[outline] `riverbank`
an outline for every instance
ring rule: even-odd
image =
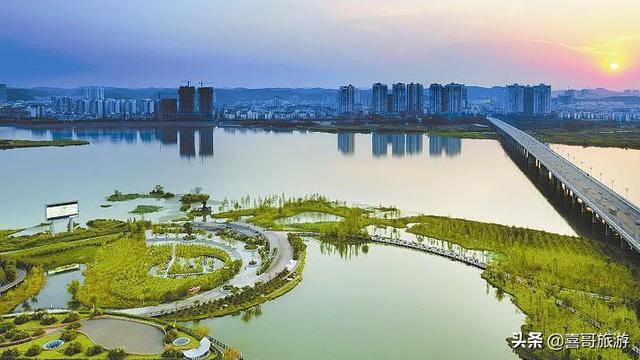
[[[4,150],[20,148],[47,147],[55,147],[78,146],[87,145],[90,143],[88,141],[80,140],[69,140],[65,139],[61,140],[22,140],[4,139],[0,139],[0,150]]]
[[[319,238],[336,243],[367,243],[367,235],[362,233],[365,226],[389,226],[416,235],[416,242],[422,236],[444,240],[471,250],[483,250],[496,254],[481,276],[503,293],[511,294],[514,302],[528,317],[521,331],[542,331],[546,333],[577,333],[610,331],[614,333],[629,333],[632,344],[640,342],[640,328],[636,320],[636,299],[640,297],[640,280],[634,275],[640,272],[636,258],[613,244],[572,236],[566,236],[540,231],[437,216],[401,216],[376,217],[372,209],[357,209],[315,198],[291,200],[278,203],[263,200],[263,206],[255,209],[232,210],[217,216],[243,216],[247,221],[279,227],[274,220],[308,211],[317,211],[343,216],[343,220],[335,222],[303,223],[289,224],[290,228],[320,233]],[[618,349],[583,349],[572,350],[572,355],[589,358],[600,354],[612,359],[627,359],[629,355]],[[526,352],[529,359],[556,359],[564,354],[545,349]]]
[[[624,123],[616,122],[572,120],[544,119],[525,118],[502,118],[519,129],[525,131],[539,140],[546,143],[554,143],[568,145],[623,148],[634,149],[640,149],[640,124],[631,122]]]

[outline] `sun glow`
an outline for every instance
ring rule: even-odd
[[[614,61],[609,63],[609,69],[612,71],[617,71],[620,67],[619,63]]]

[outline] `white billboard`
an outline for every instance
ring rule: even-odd
[[[77,201],[68,202],[53,204],[49,204],[45,206],[45,217],[47,221],[52,220],[68,218],[74,216],[79,216],[79,205]]]

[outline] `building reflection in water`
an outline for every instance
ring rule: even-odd
[[[126,128],[116,127],[111,128],[69,127],[50,129],[32,129],[31,131],[34,137],[46,138],[49,136],[53,139],[71,139],[86,140],[93,144],[97,144],[105,142],[134,144],[140,142],[146,144],[159,143],[165,146],[178,145],[178,154],[184,158],[192,158],[196,156],[196,146],[198,150],[197,155],[202,158],[212,157],[214,153],[214,134],[215,128],[211,126],[189,127],[164,126],[160,127]],[[196,145],[196,132],[198,140]]]
[[[166,145],[172,145],[177,144],[177,136],[178,132],[177,128],[173,127],[164,127],[162,128],[158,128],[156,131],[160,133],[160,138],[161,144]]]
[[[214,155],[214,129],[211,127],[202,127],[198,128],[199,138],[199,157],[210,157]]]
[[[423,150],[423,134],[413,133],[407,134],[401,133],[383,134],[372,132],[372,155],[375,157],[383,157],[387,155],[389,143],[391,146],[391,152],[393,157],[402,157],[406,154],[412,156],[421,154]]]
[[[439,136],[429,136],[429,152],[430,156],[435,157],[440,157],[443,153],[448,157],[453,157],[459,155],[461,152],[461,139],[457,137]]]
[[[338,148],[339,152],[345,155],[352,155],[355,151],[355,133],[340,132],[337,134]]]
[[[185,128],[180,128],[179,135],[179,153],[181,157],[189,158],[193,158],[196,154],[195,147],[195,129],[190,127]]]
[[[423,141],[424,137],[423,134],[417,133],[411,133],[406,135],[406,150],[407,154],[412,155],[417,155],[422,154],[423,150]]]

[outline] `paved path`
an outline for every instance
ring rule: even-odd
[[[3,293],[18,285],[20,283],[26,278],[27,273],[26,269],[25,269],[18,267],[16,269],[16,276],[15,280],[9,283],[0,286],[0,293]]]
[[[514,140],[536,159],[591,209],[612,228],[630,245],[637,251],[640,251],[640,209],[634,204],[600,182],[528,134],[498,119],[488,117],[489,121],[506,135]]]
[[[289,262],[292,258],[293,253],[287,238],[286,232],[276,232],[268,231],[259,227],[243,223],[235,223],[226,224],[216,223],[209,223],[199,224],[195,227],[209,231],[213,231],[225,228],[241,232],[246,235],[253,236],[260,234],[266,237],[269,242],[271,251],[277,249],[276,255],[271,264],[270,268],[264,273],[260,275],[255,274],[257,267],[246,266],[251,259],[246,256],[243,257],[243,266],[241,271],[228,283],[237,287],[252,286],[258,281],[265,282],[270,280],[278,275],[281,271],[285,270]],[[150,306],[119,310],[117,312],[134,315],[157,316],[168,314],[200,304],[216,300],[230,295],[220,287],[200,293],[182,300]],[[192,244],[195,242],[191,241],[188,243]]]
[[[177,245],[175,241],[172,245],[172,256],[169,262],[168,263],[163,276],[165,278],[167,278],[169,274],[169,272],[175,261],[176,257],[176,249]]]

